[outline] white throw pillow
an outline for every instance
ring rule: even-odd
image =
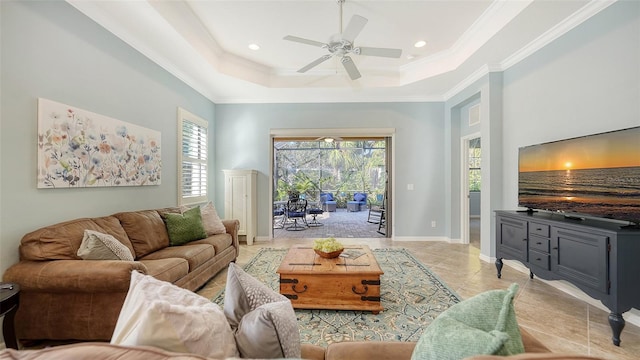
[[[85,260],[116,260],[133,261],[134,258],[130,250],[123,244],[111,235],[91,230],[85,230],[82,242],[77,252],[78,256]]]
[[[224,225],[219,217],[215,208],[212,202],[209,202],[201,208],[201,215],[205,231],[208,237],[209,236],[226,233],[226,229]]]
[[[167,282],[133,271],[129,290],[122,308],[111,340],[111,344],[153,346],[175,352],[192,353],[208,357],[217,358],[235,357],[239,355],[237,349],[233,333],[222,311],[218,305],[201,296]]]

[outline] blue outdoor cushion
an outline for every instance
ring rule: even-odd
[[[334,198],[332,193],[322,193],[321,195],[321,199],[323,203],[328,203],[326,202],[334,201]]]
[[[356,193],[354,196],[354,200],[360,202],[365,201],[366,197],[366,195],[361,193]]]

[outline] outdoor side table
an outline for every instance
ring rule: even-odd
[[[15,332],[14,320],[19,304],[19,298],[20,288],[18,284],[10,283],[0,283],[0,316],[4,316],[3,321],[3,332],[5,344],[7,348],[18,349],[18,344]]]

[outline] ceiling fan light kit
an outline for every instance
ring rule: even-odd
[[[323,48],[328,50],[329,54],[324,55],[301,68],[296,72],[304,73],[335,56],[340,58],[340,61],[348,75],[353,80],[359,79],[361,74],[349,54],[393,58],[399,58],[403,51],[400,49],[365,47],[358,47],[354,46],[354,40],[361,32],[368,21],[366,18],[354,14],[344,30],[342,28],[342,6],[345,0],[336,0],[340,6],[340,13],[339,17],[340,25],[339,33],[332,35],[327,43],[311,40],[290,35],[286,36],[282,39]]]

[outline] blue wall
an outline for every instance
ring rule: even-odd
[[[216,105],[216,122],[215,135],[218,142],[216,148],[216,183],[222,183],[222,169],[254,169],[259,171],[258,184],[258,236],[268,237],[270,233],[269,221],[271,212],[269,189],[270,163],[270,130],[286,128],[299,129],[346,128],[395,128],[395,171],[393,196],[396,205],[394,219],[394,235],[399,238],[445,237],[443,208],[445,199],[444,192],[444,122],[443,103],[340,103],[336,104],[292,104]],[[216,187],[217,207],[222,208],[224,192],[222,187]],[[408,191],[406,184],[414,184],[414,191]],[[431,220],[443,225],[431,228]]]
[[[26,2],[1,1],[1,94],[0,172],[0,274],[18,259],[18,244],[23,235],[42,226],[76,218],[107,215],[119,211],[169,206],[177,204],[176,148],[177,106],[182,107],[208,120],[213,124],[215,105],[195,91],[79,12],[65,2]],[[162,184],[158,186],[69,189],[36,189],[37,137],[37,97],[45,98],[162,132]]]

